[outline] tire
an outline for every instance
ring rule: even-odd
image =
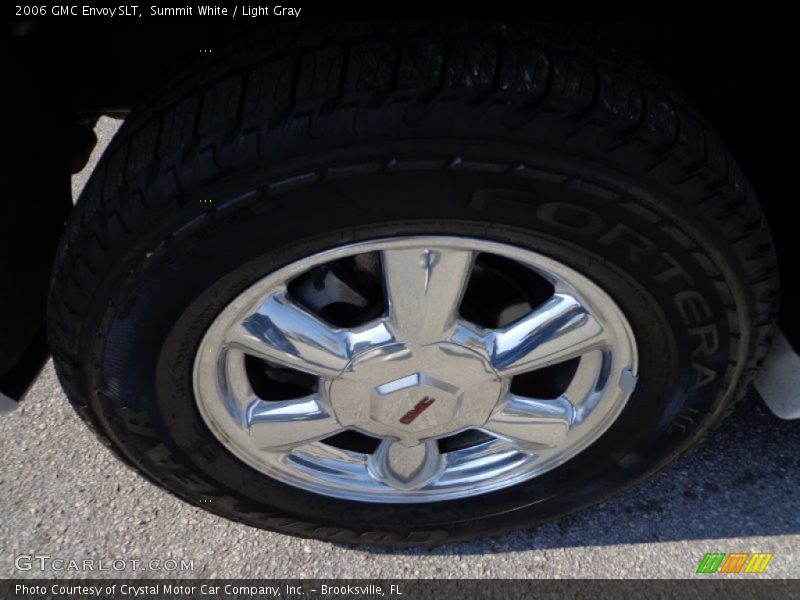
[[[773,331],[778,297],[777,274],[770,235],[754,193],[731,156],[697,112],[648,65],[583,33],[547,28],[377,28],[372,26],[287,34],[215,53],[215,62],[193,65],[131,114],[97,166],[69,221],[53,273],[48,316],[50,341],[58,375],[78,413],[122,460],[180,498],[230,519],[289,534],[342,542],[399,546],[441,544],[528,527],[600,502],[646,479],[694,445],[732,409],[762,361]],[[549,257],[589,278],[610,296],[630,323],[638,350],[638,383],[616,420],[584,451],[542,474],[493,491],[440,501],[399,503],[365,502],[315,493],[268,476],[236,457],[210,429],[197,407],[192,380],[195,355],[210,324],[232,300],[262,278],[295,261],[347,244],[407,236],[449,236],[500,243]]]

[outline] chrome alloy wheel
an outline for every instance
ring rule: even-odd
[[[631,327],[613,300],[587,277],[551,258],[511,245],[470,238],[421,236],[354,243],[305,258],[267,275],[232,301],[214,320],[199,346],[193,368],[195,398],[206,424],[225,447],[250,466],[278,480],[308,491],[350,500],[399,503],[437,501],[475,495],[510,486],[549,471],[588,447],[615,421],[633,391],[637,377],[637,351]],[[547,295],[534,302],[505,306],[493,326],[467,318],[462,309],[480,256],[511,263],[547,283]],[[345,259],[369,264],[382,282],[380,311],[353,326],[341,326],[322,316],[317,305],[297,299],[303,287],[319,289],[327,284],[339,300],[353,296],[353,304],[365,304],[347,282],[325,273],[325,267]],[[312,383],[304,393],[264,398],[249,371],[253,360],[291,380],[293,374]],[[516,383],[532,375],[558,372],[562,385],[555,395],[524,395]],[[334,442],[348,432],[372,443],[362,447]]]

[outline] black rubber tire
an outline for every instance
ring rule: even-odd
[[[193,66],[130,115],[95,170],[69,222],[52,279],[49,312],[50,342],[60,380],[78,412],[121,458],[179,497],[226,517],[281,532],[342,542],[394,545],[435,544],[500,533],[538,523],[610,498],[654,473],[700,440],[741,396],[764,355],[775,321],[778,285],[771,239],[755,196],[735,162],[699,115],[646,64],[583,34],[550,28],[360,27],[307,30],[247,42]],[[201,420],[191,390],[191,366],[198,340],[219,309],[250,284],[279,266],[314,252],[355,240],[430,232],[467,235],[509,242],[548,254],[588,274],[614,297],[634,325],[641,361],[639,386],[617,422],[591,448],[549,473],[505,490],[455,501],[408,505],[365,504],[321,497],[281,484],[244,465],[223,448]]]

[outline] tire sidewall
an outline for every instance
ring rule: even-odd
[[[714,422],[735,377],[729,358],[738,352],[735,335],[736,312],[718,241],[704,236],[682,216],[679,203],[664,190],[635,181],[604,166],[552,153],[523,172],[507,159],[519,150],[480,148],[481,161],[451,169],[452,155],[469,156],[467,148],[447,153],[417,141],[411,154],[392,149],[353,149],[340,167],[352,176],[310,179],[302,186],[271,186],[248,206],[207,216],[144,270],[137,266],[177,225],[198,221],[200,199],[211,195],[220,206],[250,192],[238,184],[217,185],[195,192],[197,201],[176,208],[119,263],[114,286],[96,300],[106,307],[96,327],[102,335],[91,340],[93,386],[102,414],[111,415],[106,424],[129,458],[152,477],[190,502],[212,497],[208,509],[260,526],[289,530],[305,525],[304,533],[329,537],[336,529],[367,532],[431,532],[431,539],[469,537],[525,526],[576,510],[620,492],[674,457]],[[536,478],[496,492],[453,501],[407,505],[360,503],[318,496],[275,481],[240,462],[223,447],[202,420],[192,393],[192,369],[199,342],[213,319],[235,296],[272,271],[311,254],[353,242],[408,235],[458,235],[507,243],[547,255],[588,276],[616,301],[633,327],[640,360],[638,386],[619,418],[592,446],[559,467]],[[403,169],[422,152],[429,166]],[[377,172],[345,166],[383,164]],[[311,166],[330,162],[325,155],[308,159]],[[282,182],[299,175],[282,173]]]

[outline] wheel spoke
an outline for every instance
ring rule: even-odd
[[[393,332],[400,340],[412,340],[419,343],[438,341],[445,339],[447,331],[453,326],[473,263],[473,251],[437,248],[409,248],[386,250],[382,252],[382,257],[386,290],[389,307],[389,321]]]
[[[246,413],[246,426],[255,445],[260,448],[278,450],[302,445],[331,435],[343,429],[336,419],[320,404],[316,394],[292,400],[280,401],[269,401],[257,400],[250,404]]]
[[[490,433],[498,435],[511,441],[522,448],[531,449],[557,446],[564,441],[574,417],[574,406],[564,397],[553,400],[543,400],[523,397],[509,394],[501,409],[492,416],[482,428]]]
[[[573,376],[571,381],[563,392],[562,397],[568,400],[577,409],[592,395],[595,390],[603,365],[603,355],[601,351],[595,350],[587,353],[582,356]]]
[[[379,323],[354,331],[335,328],[322,320],[292,300],[284,291],[272,294],[257,310],[228,332],[227,343],[259,358],[302,371],[327,377],[335,377],[346,367],[354,351],[374,343],[384,342],[392,338],[384,326]]]
[[[251,386],[246,370],[244,353],[234,348],[229,348],[226,352],[226,358],[221,367],[224,371],[223,377],[219,378],[225,383],[225,403],[229,412],[233,417],[235,421],[245,423],[247,408],[259,398]]]
[[[490,332],[485,340],[492,364],[500,376],[507,377],[559,363],[577,357],[594,348],[598,347],[605,341],[603,328],[597,320],[589,314],[576,298],[563,294],[556,294],[548,301],[525,317],[503,329]]]
[[[431,440],[412,446],[407,446],[392,440],[384,440],[370,457],[368,467],[375,477],[393,488],[405,490],[412,489],[417,489],[437,478],[442,472],[444,465],[444,460],[438,449],[437,440]]]

